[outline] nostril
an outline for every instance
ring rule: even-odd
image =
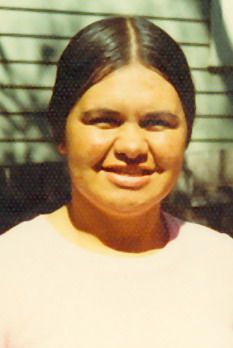
[[[145,154],[138,154],[134,156],[126,154],[127,153],[116,153],[116,158],[128,164],[137,164],[146,162],[147,159],[147,155]]]
[[[125,122],[121,129],[119,129],[119,133],[117,133],[117,136],[114,142],[114,151],[117,157],[128,163],[139,163],[143,162],[147,157],[149,149],[148,141],[145,137],[145,133],[143,129],[141,129],[137,123],[133,122]]]

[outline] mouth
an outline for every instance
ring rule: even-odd
[[[114,173],[121,175],[135,176],[136,177],[140,176],[149,175],[153,174],[155,170],[145,167],[126,166],[111,166],[107,167],[104,167],[103,170],[107,172]]]
[[[106,174],[107,177],[110,182],[119,187],[129,189],[139,189],[148,184],[150,180],[152,175],[155,171],[155,170],[149,168],[124,166],[112,166],[114,167],[109,167],[103,168],[103,170]]]

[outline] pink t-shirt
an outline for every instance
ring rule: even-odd
[[[196,224],[183,222],[166,214],[171,237],[167,245],[159,251],[146,254],[142,257],[120,257],[116,255],[106,255],[85,250],[69,241],[57,233],[44,217],[40,216],[28,222],[22,223],[0,237],[0,348],[233,348],[233,240],[228,236]]]

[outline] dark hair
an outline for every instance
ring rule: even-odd
[[[66,120],[67,116],[74,105],[87,89],[108,74],[113,71],[125,65],[129,64],[135,59],[145,66],[160,71],[163,76],[172,84],[178,93],[182,103],[186,118],[188,130],[187,143],[189,142],[191,136],[193,121],[195,113],[195,99],[194,88],[189,68],[183,52],[179,46],[166,32],[142,17],[114,17],[101,20],[93,23],[84,28],[73,37],[64,51],[58,63],[57,75],[52,97],[49,105],[48,116],[53,132],[55,141],[59,144],[64,140],[64,135]]]

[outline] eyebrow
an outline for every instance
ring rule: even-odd
[[[88,110],[82,113],[82,119],[87,122],[95,117],[108,117],[117,118],[122,115],[117,111],[106,108],[98,108],[94,109]]]
[[[119,112],[118,111],[106,108],[95,108],[83,112],[81,118],[84,123],[88,123],[95,118],[104,117],[116,119],[123,118],[125,117]],[[166,118],[173,122],[177,123],[179,119],[179,117],[175,114],[169,111],[163,110],[159,111],[154,111],[148,112],[139,116],[139,123],[143,120],[152,119],[150,118],[157,119],[162,118],[160,117]]]
[[[180,118],[175,114],[174,114],[169,111],[151,111],[153,112],[149,112],[143,115],[144,120],[145,119],[150,118],[154,118],[167,117],[172,120],[175,121],[176,121]]]

